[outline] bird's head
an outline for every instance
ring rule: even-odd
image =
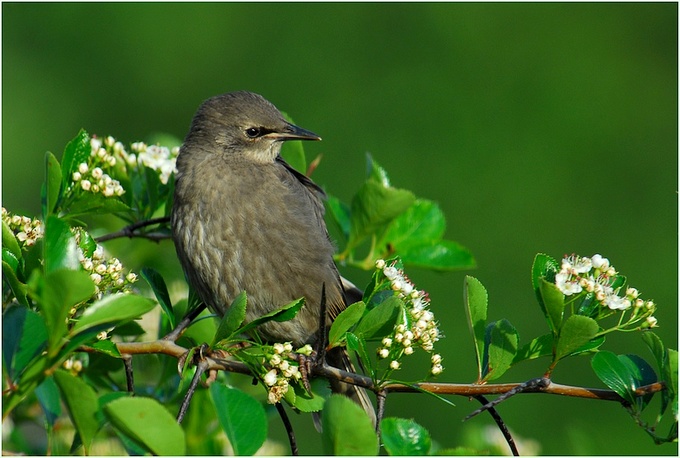
[[[199,108],[192,122],[191,129],[185,140],[185,144],[192,142],[210,142],[219,148],[215,150],[231,155],[237,155],[256,162],[273,162],[280,152],[283,140],[322,140],[318,135],[287,122],[275,106],[258,94],[245,91],[240,91],[220,95],[207,100]]]

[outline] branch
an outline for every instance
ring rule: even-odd
[[[440,383],[428,382],[417,383],[410,385],[399,383],[392,383],[379,387],[375,385],[370,377],[342,370],[325,364],[314,367],[313,374],[319,376],[360,386],[375,392],[396,393],[416,393],[420,391],[425,391],[441,395],[454,395],[468,397],[491,395],[501,395],[517,389],[523,383],[487,384],[482,385],[474,384]],[[626,403],[626,401],[615,392],[611,390],[563,385],[551,382],[547,386],[539,385],[525,389],[521,393],[539,393]],[[169,340],[158,340],[149,342],[117,343],[119,353],[128,355],[141,354],[164,354],[178,359],[186,353],[187,349]],[[241,362],[206,356],[207,370],[223,370],[248,375],[252,375],[248,366]],[[637,396],[663,391],[666,386],[662,383],[658,382],[641,387],[636,390]]]
[[[119,231],[103,235],[94,239],[97,243],[101,243],[110,240],[123,237],[132,238],[136,237],[139,238],[144,238],[157,242],[166,239],[171,238],[171,235],[161,232],[139,233],[135,232],[139,229],[156,224],[170,223],[170,216],[165,216],[136,222],[124,227]]]

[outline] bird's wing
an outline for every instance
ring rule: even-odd
[[[356,294],[357,288],[349,282],[341,277],[333,260],[329,258],[329,266],[334,273],[336,280],[335,285],[326,285],[327,309],[328,316],[333,320],[347,307],[348,303],[353,303],[355,300],[348,300],[346,293],[346,283],[351,294],[350,298],[353,299]],[[324,218],[325,209],[323,201],[326,197],[325,191],[310,179],[310,178],[296,170],[291,166],[279,155],[275,160],[282,166],[303,185],[303,187],[308,193],[314,205],[314,211],[317,223],[324,232],[326,236],[330,239]]]

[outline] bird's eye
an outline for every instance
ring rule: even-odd
[[[250,138],[256,138],[262,135],[262,129],[255,127],[250,127],[245,130],[246,135]]]

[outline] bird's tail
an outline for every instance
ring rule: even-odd
[[[364,409],[372,421],[375,426],[376,423],[376,415],[375,410],[371,402],[365,389],[355,385],[335,380],[331,380],[331,388],[334,393],[343,394],[351,399]],[[355,369],[346,350],[341,347],[337,347],[328,351],[326,355],[326,360],[329,365],[345,371],[356,373]]]

